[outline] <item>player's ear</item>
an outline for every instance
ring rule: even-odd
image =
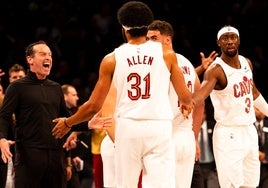
[[[170,45],[172,42],[171,37],[166,37],[165,42],[166,44]]]
[[[216,41],[218,46],[220,47],[220,44],[218,39],[217,41]]]

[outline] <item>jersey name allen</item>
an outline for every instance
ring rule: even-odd
[[[132,56],[132,58],[127,58],[127,60],[129,67],[136,65],[142,64],[151,65],[152,65],[152,64],[154,57],[148,56],[141,56],[137,55],[139,56]]]

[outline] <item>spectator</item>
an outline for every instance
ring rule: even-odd
[[[72,171],[72,175],[71,179],[67,182],[67,188],[88,188],[92,187],[93,178],[92,177],[92,156],[90,152],[90,144],[91,136],[90,132],[88,133],[84,133],[79,135],[79,143],[76,148],[71,150]],[[65,103],[70,115],[76,112],[78,108],[78,101],[79,99],[78,94],[75,87],[71,85],[67,84],[61,85],[64,96]],[[84,123],[87,124],[87,122]]]

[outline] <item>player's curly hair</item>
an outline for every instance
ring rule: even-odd
[[[145,3],[138,1],[130,1],[126,3],[118,10],[117,14],[117,18],[119,22],[123,27],[128,28],[128,30],[135,29],[139,29],[145,27],[146,29],[148,25],[154,20],[154,16],[150,8]]]

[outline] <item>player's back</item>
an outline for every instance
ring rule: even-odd
[[[169,101],[168,93],[170,81],[170,74],[163,57],[163,52],[161,43],[148,41],[140,45],[124,44],[115,50],[116,65],[113,79],[117,90],[117,101],[116,116],[118,117],[136,119],[172,119],[173,117]]]

